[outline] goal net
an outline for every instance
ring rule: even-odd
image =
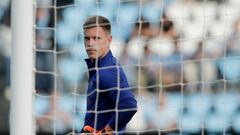
[[[131,88],[138,102],[138,110],[127,126],[124,134],[164,134],[174,135],[197,134],[222,134],[227,135],[240,134],[240,5],[239,0],[123,0],[36,0],[33,6],[35,11],[35,23],[34,28],[36,33],[34,46],[35,66],[34,72],[35,76],[34,109],[33,115],[35,119],[34,125],[36,134],[78,134],[83,127],[86,110],[86,104],[88,77],[88,70],[84,60],[88,57],[86,53],[83,41],[83,22],[92,15],[101,15],[111,20],[113,40],[111,46],[112,53],[120,62],[127,76]]]

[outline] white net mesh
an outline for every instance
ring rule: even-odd
[[[240,68],[240,2],[236,0],[224,0],[220,1],[208,0],[87,0],[37,0],[34,6],[36,10],[36,32],[35,55],[36,64],[34,72],[36,76],[35,81],[36,90],[35,97],[35,107],[34,114],[36,122],[36,133],[41,134],[70,134],[79,133],[84,125],[84,118],[86,106],[88,71],[84,60],[87,56],[83,42],[83,22],[92,15],[101,15],[107,17],[111,22],[113,39],[111,46],[112,53],[120,62],[127,76],[129,82],[138,102],[138,111],[127,126],[126,134],[218,134],[240,134]]]

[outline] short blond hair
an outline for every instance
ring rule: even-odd
[[[83,28],[84,30],[95,27],[101,27],[110,34],[111,34],[111,26],[110,21],[106,18],[102,16],[96,15],[97,16],[93,16],[87,19],[83,25]]]

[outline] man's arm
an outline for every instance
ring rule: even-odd
[[[110,130],[118,131],[123,130],[136,112],[137,110],[137,102],[134,97],[133,93],[132,93],[130,88],[126,77],[123,71],[120,66],[119,71],[115,68],[105,69],[107,70],[102,70],[102,71],[99,84],[100,84],[100,89],[113,89],[109,91],[108,92],[108,97],[113,101],[111,102],[115,104],[115,112],[111,119],[109,121],[105,128]]]
[[[128,88],[128,90],[124,89],[125,90],[115,90],[111,91],[109,96],[113,99],[111,100],[116,100],[119,102],[115,104],[117,105],[116,109],[117,108],[116,112],[111,119],[108,124],[109,126],[112,130],[116,130],[118,131],[123,129],[131,119],[133,116],[137,111],[137,102],[134,97],[132,93]],[[116,122],[117,120],[117,124]]]

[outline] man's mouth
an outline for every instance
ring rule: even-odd
[[[96,52],[96,50],[94,49],[88,49],[87,52]]]
[[[88,47],[87,46],[86,51],[96,51],[96,48],[92,47]]]

